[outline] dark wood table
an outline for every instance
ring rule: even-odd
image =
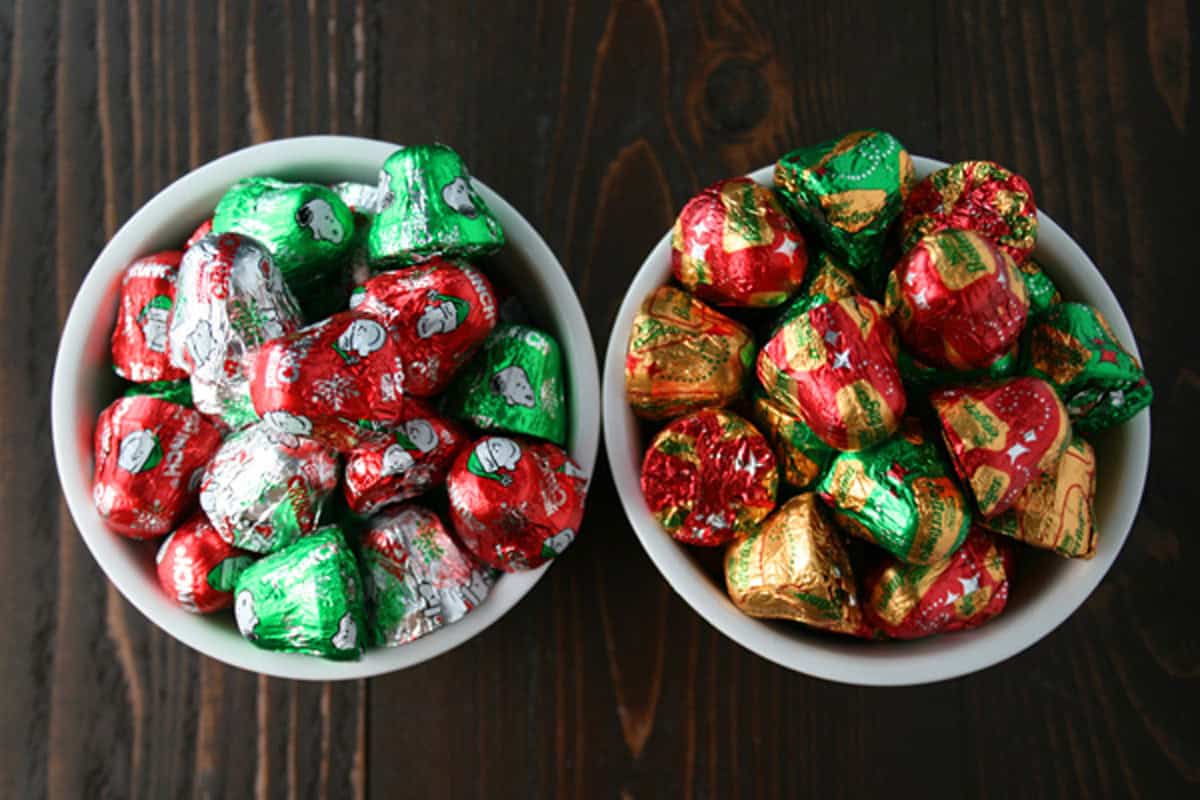
[[[0,671],[0,797],[541,797],[996,796],[1193,797],[1200,779],[1200,655],[1195,576],[1200,567],[1195,478],[1200,380],[1197,340],[1200,107],[1200,18],[1186,0],[1074,2],[790,3],[638,1],[532,4],[441,2],[390,4],[365,0],[101,0],[97,3],[0,2],[0,356],[0,607],[5,619]],[[108,236],[153,193],[193,166],[254,141],[309,132],[347,132],[399,141],[445,140],[532,220],[565,264],[603,344],[629,278],[689,195],[708,182],[767,163],[788,148],[869,124],[893,131],[917,154],[993,158],[1026,174],[1046,208],[1097,261],[1130,317],[1157,392],[1151,473],[1140,517],[1117,564],[1087,604],[1049,638],[1004,664],[967,678],[914,689],[873,690],[831,684],[782,670],[726,640],[674,596],[647,559],[622,515],[602,457],[581,540],[518,607],[481,637],[422,667],[367,682],[321,685],[265,679],[201,657],[147,623],[106,581],[79,539],[59,494],[50,445],[49,386],[58,333],[80,280]]]

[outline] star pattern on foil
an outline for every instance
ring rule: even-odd
[[[697,242],[693,242],[689,251],[689,257],[694,261],[705,261],[707,255],[708,245]]]
[[[782,243],[774,252],[782,254],[786,257],[790,257],[794,254],[798,247],[798,242],[789,237],[785,236]]]

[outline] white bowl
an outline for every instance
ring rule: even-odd
[[[604,370],[603,409],[608,458],[624,509],[645,550],[675,591],[714,627],[746,648],[782,666],[828,680],[861,685],[910,685],[944,680],[985,668],[1016,654],[1038,641],[1070,616],[1095,589],[1116,558],[1134,521],[1144,486],[1150,448],[1150,417],[1148,411],[1091,439],[1098,458],[1096,516],[1099,535],[1097,553],[1091,561],[1068,560],[1023,546],[1015,581],[1006,612],[978,629],[909,642],[868,642],[811,632],[800,624],[756,619],[741,613],[728,598],[723,582],[705,572],[695,558],[697,549],[679,544],[662,530],[646,505],[638,483],[645,441],[641,424],[631,411],[625,399],[624,360],[633,319],[646,294],[670,280],[670,233],[666,234],[642,264],[619,309],[608,346]],[[1110,288],[1084,251],[1046,214],[1039,212],[1040,234],[1035,254],[1067,299],[1090,303],[1101,311],[1124,346],[1134,354],[1138,352],[1130,326]],[[933,159],[913,157],[917,175],[921,179],[946,164]],[[767,166],[749,175],[764,186],[771,183],[773,167]]]
[[[93,434],[96,416],[115,396],[118,384],[110,368],[109,342],[115,319],[120,279],[125,266],[140,255],[179,246],[212,209],[229,186],[242,177],[261,175],[325,182],[352,180],[375,183],[382,162],[399,146],[388,142],[341,136],[313,136],[268,142],[229,154],[183,176],[151,199],[121,228],[97,258],[78,291],[63,330],[54,372],[51,403],[55,460],[70,512],[87,546],[110,580],[139,611],[176,639],[220,661],[249,670],[287,678],[319,680],[357,679],[406,668],[441,654],[480,633],[513,607],[540,579],[549,565],[529,572],[506,574],[498,581],[485,604],[459,621],[402,647],[369,650],[357,663],[261,650],[240,637],[229,613],[196,616],[172,604],[160,589],[154,570],[154,544],[138,543],[110,532],[92,504]],[[519,286],[522,298],[562,344],[567,372],[567,394],[572,423],[568,448],[575,461],[589,473],[594,466],[599,436],[598,370],[591,336],[580,303],[558,260],[532,226],[501,196],[476,179],[473,184],[502,225],[509,244],[489,262],[510,286]]]

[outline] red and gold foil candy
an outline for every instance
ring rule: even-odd
[[[127,267],[122,280],[117,319],[111,341],[111,352],[114,371],[121,377],[137,383],[180,380],[188,377],[185,371],[171,364],[169,350],[168,332],[176,293],[176,281],[182,253],[178,251],[164,251],[137,259]]]
[[[795,489],[805,489],[815,483],[827,467],[836,452],[817,437],[803,419],[790,413],[758,388],[754,393],[752,411],[753,420],[771,443],[775,451],[781,480]]]
[[[652,440],[643,460],[641,482],[644,498],[663,528],[678,541],[688,544],[708,546],[722,545],[757,526],[774,508],[778,479],[774,454],[763,435],[739,415],[724,410],[707,409],[673,421]]]
[[[770,188],[759,185],[749,178],[739,177],[720,181],[706,188],[687,203],[676,220],[672,237],[672,270],[681,284],[702,299],[717,305],[759,307],[780,305],[799,287],[805,275],[807,255],[803,237],[783,211]]]
[[[725,553],[724,568],[727,590],[735,606],[750,616],[793,620],[811,626],[844,633],[859,633],[862,628],[862,616],[857,597],[853,570],[844,545],[838,534],[825,519],[813,493],[792,497],[769,517],[759,529],[730,543]]]
[[[211,524],[203,512],[197,512],[162,542],[156,556],[156,570],[161,587],[171,600],[183,608],[194,613],[206,614],[230,607],[233,602],[233,591],[238,574],[255,559],[253,554],[236,548],[224,540]]]
[[[1002,612],[1008,599],[1014,556],[1011,542],[974,527],[962,547],[947,559],[930,564],[912,565],[888,558],[867,571],[862,582],[861,596],[867,622],[891,638],[912,639],[977,627]]]
[[[1054,467],[1071,439],[1071,428],[1066,409],[1052,386],[1037,378],[1019,377],[1000,382],[943,389],[930,395],[930,400],[939,418],[943,437],[959,476],[970,486],[980,511],[987,518],[1008,510],[1029,483]]]
[[[581,522],[588,481],[586,473],[559,447],[551,443],[515,437],[485,436],[461,451],[452,466],[446,481],[452,520],[459,539],[476,558],[489,565],[510,572],[533,569],[562,553],[575,539]]]
[[[944,229],[972,231],[1000,245],[1019,265],[1035,247],[1038,230],[1037,211],[1030,184],[1022,177],[990,161],[966,161],[951,165],[932,174],[918,184],[908,195],[900,221],[902,246],[907,250],[923,237]]]
[[[627,396],[635,413],[646,419],[669,419],[704,407],[728,405],[740,396],[754,355],[754,344],[751,334],[745,327],[702,303],[688,293],[665,285],[647,297],[634,320],[629,341],[625,367]]]
[[[1029,308],[1025,281],[1007,254],[991,242],[970,231],[945,230],[922,239],[909,250],[889,276],[885,304],[886,313],[894,320],[901,340],[917,359],[931,366],[960,370],[972,370],[986,368],[1012,350],[1020,336]]]
[[[1016,500],[1009,511],[979,523],[991,531],[1009,536],[1032,546],[1053,551],[1064,557],[1091,559],[1095,553],[1097,535],[1093,506],[1096,476],[1096,458],[1092,446],[1080,437],[1074,437],[1053,470],[1031,483]]]
[[[858,450],[883,441],[895,431],[906,408],[906,398],[896,362],[896,335],[877,302],[858,295],[816,306],[783,325],[761,350],[757,362],[757,376],[769,395],[783,407],[803,418],[821,440],[838,450]]]
[[[169,401],[149,396],[119,397],[99,415],[94,438],[94,461],[93,498],[99,512],[112,529],[130,538],[141,539],[155,538],[167,534],[194,507],[204,466],[221,443],[220,433],[200,412]]]

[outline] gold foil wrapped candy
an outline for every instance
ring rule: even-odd
[[[745,327],[702,303],[687,292],[664,285],[647,297],[634,320],[628,347],[625,372],[627,396],[635,413],[646,419],[670,419],[706,407],[727,405],[740,396],[754,353],[753,338]]]
[[[859,633],[862,629],[862,620],[852,568],[842,540],[824,517],[814,494],[807,493],[791,498],[765,521],[760,529],[731,543],[727,548],[724,565],[728,592],[735,606],[750,616],[794,620],[811,626],[844,633]]]

